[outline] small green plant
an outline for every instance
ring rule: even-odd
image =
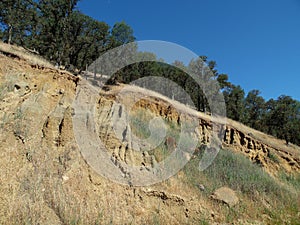
[[[72,220],[71,218],[70,225],[76,225],[81,224],[80,219],[76,218],[73,218]]]
[[[3,129],[5,124],[6,124],[9,118],[6,112],[4,112],[4,114],[2,118],[0,118],[0,129]]]
[[[3,85],[0,85],[0,100],[2,100],[4,93],[4,89]]]
[[[24,113],[23,113],[21,108],[19,107],[16,111],[14,115],[14,119],[15,123],[14,128],[14,132],[15,136],[16,136],[21,139],[22,139],[22,141],[24,140],[26,135],[24,123]]]
[[[209,220],[204,219],[200,219],[199,224],[200,225],[208,225],[211,224],[207,221]]]
[[[232,208],[228,208],[226,215],[226,221],[227,223],[231,223],[237,219],[238,217],[238,212]]]
[[[279,163],[280,162],[278,156],[271,152],[268,152],[268,155],[269,159],[276,163]]]
[[[160,225],[161,224],[160,221],[159,215],[157,213],[153,213],[152,220],[152,224],[155,225]]]
[[[139,110],[133,114],[130,115],[130,124],[133,134],[140,138],[146,138],[150,136],[151,134],[149,128],[149,122],[151,118],[151,117],[150,113],[145,110]]]
[[[5,96],[5,94],[9,91],[9,87],[5,84],[1,84],[3,85],[0,85],[0,100],[2,100]]]

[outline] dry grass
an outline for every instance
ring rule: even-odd
[[[12,45],[7,44],[0,41],[0,52],[4,53],[5,54],[9,54],[9,56],[16,57],[25,60],[32,65],[38,65],[43,67],[54,68],[54,66],[46,60],[38,55],[30,53],[30,52],[23,48],[18,46]]]

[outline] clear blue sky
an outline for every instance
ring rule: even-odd
[[[227,73],[232,83],[241,85],[247,92],[253,89],[259,89],[265,99],[276,98],[282,94],[288,95],[300,101],[300,0],[183,0],[157,0],[82,0],[78,5],[78,9],[84,13],[98,20],[106,22],[111,26],[116,22],[124,21],[132,27],[137,40],[160,40],[172,42],[184,46],[199,55],[204,55],[217,62],[218,73]]]

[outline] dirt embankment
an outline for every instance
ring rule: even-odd
[[[223,223],[226,219],[226,215],[218,214],[215,203],[183,181],[184,174],[182,171],[167,181],[148,187],[135,187],[117,184],[95,172],[83,158],[74,136],[73,121],[74,113],[73,102],[76,96],[76,91],[84,85],[81,80],[67,72],[58,70],[30,59],[30,54],[23,58],[16,48],[13,54],[0,54],[0,209],[0,224],[21,224],[25,223],[40,224],[130,224],[153,224],[157,223],[168,224],[198,223],[205,218],[212,223]],[[258,162],[274,175],[281,168],[293,172],[299,172],[299,148],[294,146],[284,146],[283,142],[229,120],[228,123],[219,125],[220,131],[224,131],[223,146],[246,155],[253,161]],[[123,107],[114,107],[113,103],[119,101],[126,104],[127,99],[117,99],[116,96],[122,85],[103,92],[95,104],[97,115],[95,120],[99,137],[103,140],[115,166],[122,171],[125,164],[130,165],[139,165],[152,173],[159,160],[142,151],[131,151],[143,146],[137,146],[128,127],[121,141],[115,134],[111,126],[110,120],[122,121]],[[197,121],[197,128],[194,132],[197,136],[200,144],[208,145],[212,128],[209,116],[191,110],[181,105],[176,109],[166,99],[157,95],[153,97],[138,101],[134,105],[134,109],[145,109],[153,115],[159,116],[176,124],[189,117]],[[151,93],[135,87],[128,87],[134,100]]]
[[[153,93],[134,86],[130,87],[122,85],[118,87],[112,87],[112,90],[102,93],[102,97],[99,102],[99,107],[101,110],[101,114],[107,114],[101,116],[99,122],[104,127],[109,127],[113,119],[108,116],[115,115],[114,110],[118,111],[119,115],[125,115],[125,107],[113,108],[114,103],[133,106],[129,110],[136,111],[146,109],[151,112],[154,116],[158,116],[179,125],[184,120],[197,120],[197,129],[194,131],[200,145],[209,146],[213,128],[221,138],[223,147],[244,154],[252,161],[261,165],[270,173],[274,175],[282,169],[291,172],[299,173],[300,169],[300,148],[294,145],[286,146],[283,141],[257,131],[229,119],[225,120],[220,120],[222,123],[214,123],[214,129],[210,116],[195,111],[191,109],[186,108],[180,103],[168,100],[156,93]],[[105,140],[112,141],[113,139],[106,137],[113,137],[112,133],[103,128],[103,134],[99,136]],[[126,88],[126,93],[118,94],[123,88]],[[101,118],[106,118],[106,121],[111,121],[108,124],[101,120]],[[130,101],[135,102],[130,104]],[[124,153],[120,153],[122,156]]]
[[[1,88],[0,113],[0,152],[1,156],[0,165],[0,224],[22,224],[26,223],[39,224],[99,224],[126,224],[130,223],[139,224],[151,224],[157,220],[165,224],[179,224],[183,221],[198,221],[204,214],[209,216],[209,210],[197,197],[197,191],[190,191],[188,187],[173,177],[168,183],[159,184],[150,188],[136,188],[117,184],[101,176],[91,169],[82,156],[74,136],[72,119],[74,111],[72,107],[78,85],[78,78],[66,72],[32,63],[21,57],[0,54],[0,84]]]

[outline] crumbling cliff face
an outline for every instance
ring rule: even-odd
[[[273,144],[266,143],[254,137],[252,133],[244,133],[237,129],[231,126],[226,126],[226,131],[224,139],[224,146],[235,150],[240,151],[247,156],[248,156],[251,161],[261,164],[268,171],[272,173],[279,171],[282,168],[290,172],[299,172],[300,166],[299,156],[297,152],[287,151],[283,143],[280,147]]]
[[[228,119],[226,124],[222,121],[214,124],[216,130],[222,141],[222,147],[228,149],[244,154],[252,161],[259,164],[263,167],[270,173],[274,175],[279,171],[283,169],[289,172],[299,172],[300,168],[300,163],[299,152],[296,146],[286,146],[284,142],[244,126]],[[146,109],[151,112],[153,117],[158,116],[179,125],[184,120],[192,119],[197,121],[197,128],[195,131],[199,145],[209,146],[213,128],[210,116],[199,113],[192,110],[186,110],[181,104],[173,102],[169,102],[157,95],[150,97],[151,93],[144,94],[142,90],[136,87],[128,88],[128,94],[125,96],[130,96],[136,101],[130,111],[136,111]],[[119,142],[113,139],[113,130],[109,131],[107,129],[111,123],[106,123],[101,118],[106,118],[106,121],[112,121],[111,115],[117,115],[113,112],[118,110],[118,115],[124,115],[125,107],[113,108],[114,103],[120,104],[126,101],[130,101],[128,98],[124,99],[124,95],[119,97],[118,92],[125,87],[121,87],[112,87],[112,91],[104,92],[99,102],[99,109],[101,113],[99,122],[104,129],[99,129],[101,130],[100,136],[103,140],[107,140],[108,148],[112,148]],[[131,158],[133,161],[132,156],[126,157],[126,154],[132,155],[131,150],[125,151],[125,149],[131,149],[132,144],[129,137],[125,142],[117,144],[118,152],[113,153],[118,157],[120,156],[121,160],[125,158]],[[148,154],[146,156],[141,154],[139,161],[146,166],[150,162],[155,163],[155,159],[151,158]],[[199,152],[198,148],[195,153]],[[131,131],[128,127],[127,131]],[[129,145],[126,144],[129,140]]]
[[[74,134],[74,121],[75,113],[73,104],[77,91],[85,88],[85,81],[66,72],[31,61],[28,55],[24,58],[16,52],[13,56],[6,54],[0,54],[0,194],[0,224],[23,224],[27,223],[38,224],[154,224],[158,221],[162,224],[195,224],[207,217],[212,224],[224,223],[226,215],[215,213],[216,205],[206,198],[204,194],[184,182],[184,173],[181,171],[167,181],[148,187],[135,187],[130,184],[120,185],[98,174],[84,158]],[[134,103],[131,108],[132,116],[141,109],[150,117],[161,117],[174,127],[184,121],[193,121],[198,126],[190,134],[196,137],[198,145],[194,154],[198,154],[202,145],[210,145],[212,126],[209,116],[194,111],[160,96],[135,87],[129,87],[128,92],[132,98],[117,94],[125,86],[119,85],[103,89],[94,103],[95,109],[94,125],[98,136],[104,144],[105,150],[110,155],[109,159],[125,178],[130,178],[130,171],[126,171],[127,166],[137,165],[147,174],[158,174],[158,163],[165,157],[143,149],[148,148],[147,143],[136,141],[134,128],[126,123],[118,127],[112,127],[112,120],[117,124],[124,122],[127,109],[123,106],[131,105],[131,98]],[[251,160],[264,166],[268,172],[275,175],[282,168],[291,172],[299,172],[299,148],[292,146],[286,146],[280,141],[229,120],[216,126],[222,137],[222,147],[247,155]],[[176,138],[161,142],[162,146],[167,146],[166,152],[170,153],[177,147]],[[188,160],[194,156],[187,152],[183,156]],[[245,219],[239,222],[245,224]],[[80,134],[81,129],[75,131]]]
[[[194,196],[199,194],[196,190],[192,190],[177,179],[171,178],[169,182],[146,188],[142,187],[138,188],[118,184],[96,173],[84,159],[74,137],[73,122],[74,113],[73,104],[79,85],[78,78],[67,72],[29,62],[20,56],[13,57],[0,54],[0,183],[0,224],[24,224],[29,222],[33,224],[127,224],[150,224],[159,221],[164,224],[181,224],[185,221],[196,222],[200,220],[202,216],[210,214],[209,206],[204,206],[203,201]],[[118,139],[104,135],[106,131],[103,127],[99,127],[99,136],[106,137],[105,142],[112,147],[112,159],[121,171],[122,167],[116,160],[121,162],[130,163],[125,142],[121,143]],[[141,157],[141,161],[145,162],[145,167],[153,164],[154,160],[149,156],[137,153],[136,158]],[[105,109],[112,110],[101,106],[103,100],[102,96],[99,106],[99,115],[106,115]],[[97,120],[102,121],[104,126],[105,118]],[[129,131],[126,137],[131,136]]]

